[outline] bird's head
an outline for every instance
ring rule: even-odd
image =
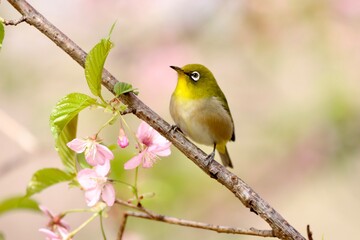
[[[169,66],[177,72],[178,76],[178,82],[174,93],[182,97],[194,99],[208,97],[212,96],[216,96],[219,87],[216,82],[215,78],[210,70],[204,66],[200,64],[188,64],[181,68],[176,66]]]

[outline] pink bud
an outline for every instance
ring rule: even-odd
[[[122,148],[126,148],[129,144],[128,138],[127,137],[122,127],[121,129],[120,127],[118,139],[117,141],[118,145]]]

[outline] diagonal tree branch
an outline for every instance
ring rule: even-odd
[[[237,176],[215,161],[212,161],[208,166],[204,163],[207,155],[201,150],[185,138],[182,134],[177,131],[171,131],[171,126],[157,114],[141,101],[140,101],[134,94],[131,93],[120,96],[120,100],[131,108],[137,117],[145,121],[170,141],[184,154],[206,173],[231,191],[245,206],[265,220],[269,224],[273,231],[275,236],[281,239],[288,239],[305,240],[305,238],[247,184]],[[86,53],[69,38],[46,19],[35,9],[24,0],[7,0],[11,5],[21,13],[27,23],[33,26],[43,33],[52,41],[62,49],[84,68]],[[104,69],[103,74],[103,84],[110,92],[114,93],[113,88],[118,81],[108,71]]]

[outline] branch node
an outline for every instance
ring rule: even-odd
[[[254,207],[253,208],[254,203],[253,205],[253,201],[251,198],[248,202],[248,206],[250,210],[250,212],[252,212],[256,214],[257,216],[258,214]]]
[[[217,176],[220,170],[219,169],[215,164],[212,164],[213,160],[212,162],[210,162],[208,166],[210,175],[210,177],[214,179],[218,179],[218,176]]]
[[[132,107],[130,107],[128,106],[126,110],[125,108],[125,110],[120,112],[121,115],[125,115],[130,113],[134,113],[135,111],[136,110]]]
[[[238,179],[234,174],[231,178],[232,183],[235,185],[239,184],[238,183]]]
[[[15,26],[27,20],[27,17],[26,16],[22,16],[20,19],[14,20],[3,20],[4,25],[11,26]]]

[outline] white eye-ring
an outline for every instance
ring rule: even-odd
[[[192,80],[197,81],[200,79],[200,75],[199,72],[195,71],[191,73],[190,76]]]

